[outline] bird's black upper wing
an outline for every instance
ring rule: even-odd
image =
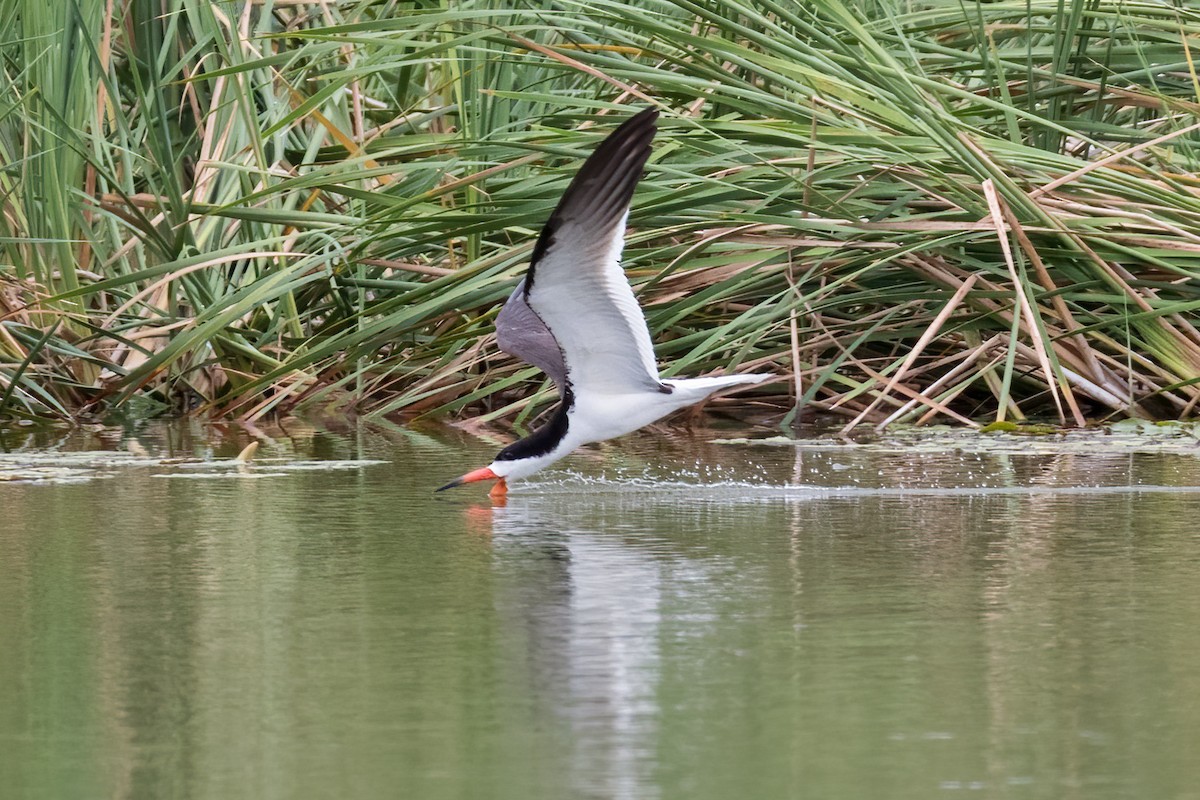
[[[581,167],[541,233],[534,250],[529,271],[497,319],[497,334],[501,348],[545,370],[564,391],[566,380],[576,389],[602,394],[661,389],[648,327],[619,262],[630,201],[648,158],[658,112],[649,108],[626,121],[603,141]],[[557,347],[557,358],[549,346],[551,339]]]

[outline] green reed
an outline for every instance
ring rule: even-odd
[[[625,262],[669,374],[771,369],[782,379],[726,404],[761,408],[786,423],[813,412],[843,415],[848,426],[941,418],[969,424],[1052,413],[1073,424],[1108,415],[1189,417],[1200,397],[1200,197],[1198,128],[1200,11],[1161,3],[1037,0],[985,4],[750,0],[566,0],[555,5],[491,2],[198,2],[194,0],[17,0],[0,10],[0,415],[73,416],[125,407],[137,413],[192,411],[246,418],[302,410],[529,421],[555,397],[536,370],[499,354],[491,335],[495,312],[522,272],[537,232],[583,157],[615,123],[646,104],[661,108],[660,135],[632,211]]]

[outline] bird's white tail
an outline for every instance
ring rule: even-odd
[[[754,384],[760,383],[777,377],[769,373],[733,375],[680,379],[666,379],[661,382],[672,387],[682,396],[695,398],[692,402],[697,401],[720,389],[732,386]]]

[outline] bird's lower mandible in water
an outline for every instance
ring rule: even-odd
[[[572,181],[538,238],[527,273],[507,300],[496,320],[497,342],[502,350],[542,369],[556,383],[561,401],[546,425],[501,450],[492,463],[453,480],[438,491],[477,481],[496,481],[490,495],[503,498],[509,480],[525,478],[568,455],[579,446],[625,435],[727,387],[760,383],[775,377],[769,373],[677,379],[660,379],[645,318],[620,263],[629,204],[650,152],[658,111],[648,108],[624,122],[597,147]]]

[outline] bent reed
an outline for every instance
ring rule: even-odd
[[[840,415],[846,427],[939,419],[971,425],[1049,415],[1073,425],[1104,417],[1188,418],[1200,399],[1200,178],[1199,10],[1183,3],[1100,0],[947,1],[563,0],[544,10],[496,0],[354,2],[143,0],[15,0],[0,11],[0,418],[195,412],[249,419],[309,409],[527,423],[555,398],[548,381],[530,404],[527,390],[544,376],[494,347],[493,318],[525,267],[537,232],[583,158],[613,126],[643,106],[660,107],[659,138],[631,214],[625,263],[663,359],[681,373],[774,371],[787,379],[728,402],[765,408],[785,425],[813,413]]]

